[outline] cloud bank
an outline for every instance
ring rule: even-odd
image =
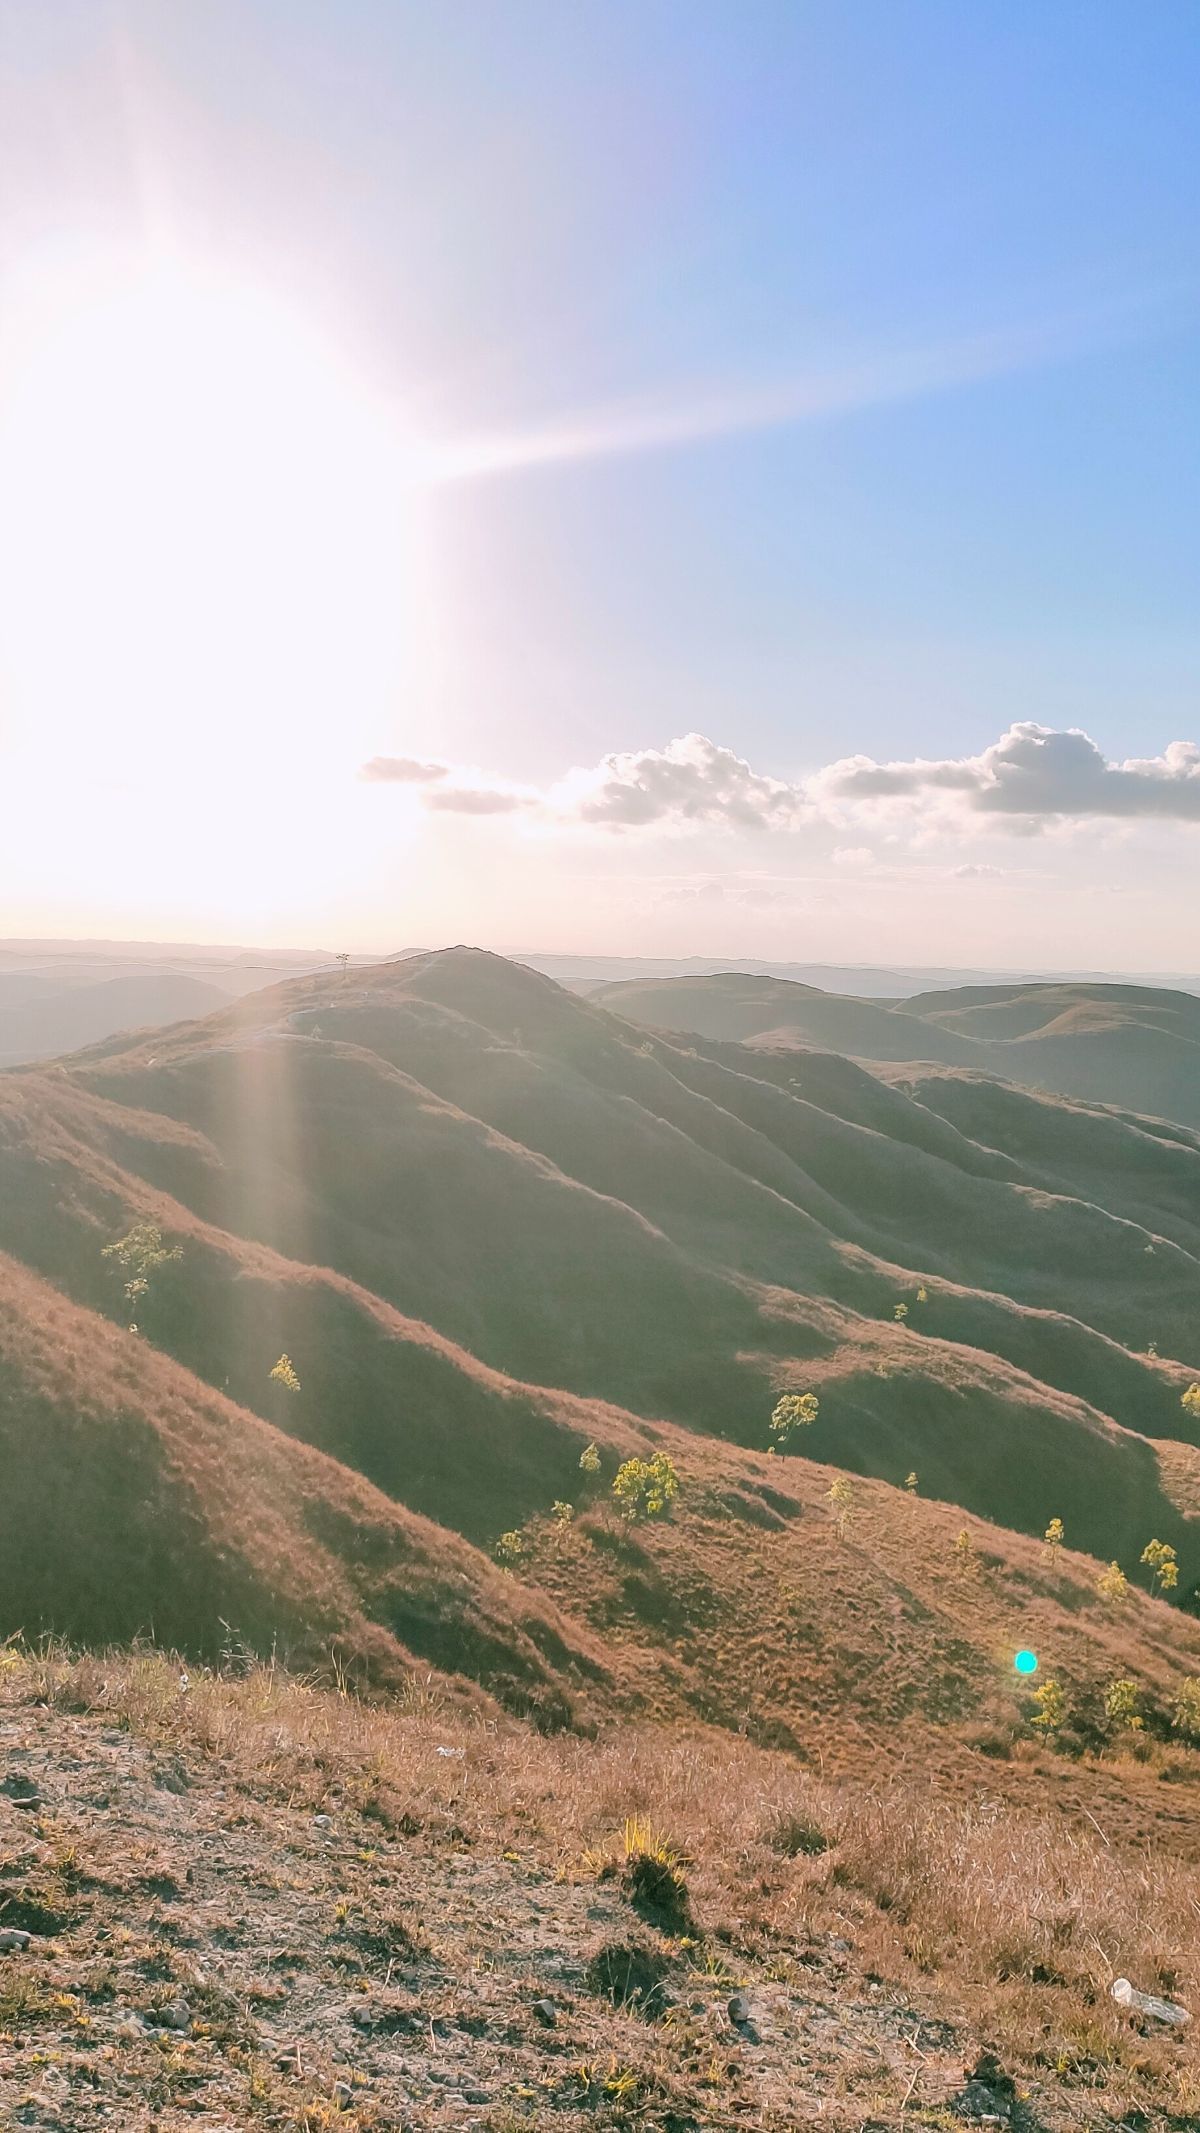
[[[746,833],[914,821],[959,836],[1001,829],[1026,835],[1052,824],[1141,819],[1200,824],[1200,744],[1175,740],[1157,757],[1110,761],[1084,731],[1018,722],[975,757],[881,761],[862,755],[841,759],[794,784],[757,771],[733,750],[693,732],[660,747],[610,754],[539,792],[517,790],[502,780],[407,758],[375,757],[360,773],[370,782],[415,785],[427,810],[478,817],[523,814],[551,825],[606,829],[616,833],[685,831],[706,828]],[[848,846],[833,853],[836,863],[851,867],[871,860],[870,847]]]

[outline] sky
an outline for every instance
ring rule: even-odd
[[[954,0],[438,0],[5,0],[0,24],[0,935],[219,940],[385,951],[464,940],[509,949],[1155,971],[1200,968],[1200,155],[1200,19],[1192,1]]]

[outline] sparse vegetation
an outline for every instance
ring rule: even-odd
[[[1097,1580],[1097,1590],[1101,1597],[1111,1606],[1120,1606],[1127,1600],[1129,1593],[1129,1583],[1119,1564],[1114,1559],[1102,1572]]]
[[[126,1276],[123,1286],[123,1295],[136,1320],[129,1329],[137,1333],[136,1313],[144,1307],[150,1291],[151,1278],[159,1269],[182,1258],[182,1248],[178,1246],[166,1247],[161,1229],[155,1223],[137,1223],[122,1237],[103,1247],[102,1257],[114,1259]]]
[[[622,1463],[613,1482],[612,1492],[617,1508],[626,1519],[633,1521],[657,1519],[666,1516],[679,1490],[679,1478],[674,1464],[666,1454],[657,1453],[650,1459],[631,1458]]]
[[[1063,1520],[1056,1516],[1050,1519],[1043,1536],[1046,1549],[1051,1558],[1055,1557],[1061,1550],[1064,1542],[1065,1532]]]
[[[1048,1734],[1056,1731],[1063,1725],[1066,1715],[1066,1696],[1061,1684],[1053,1678],[1046,1678],[1033,1693],[1033,1701],[1037,1708],[1032,1723]]]
[[[819,1399],[811,1391],[800,1394],[787,1394],[780,1398],[772,1412],[770,1420],[770,1428],[777,1445],[784,1447],[798,1429],[810,1427],[816,1422],[819,1412]]]
[[[1144,1720],[1141,1711],[1138,1685],[1133,1680],[1122,1678],[1112,1682],[1105,1691],[1104,1704],[1106,1718],[1110,1726],[1117,1730],[1128,1729],[1139,1731],[1143,1728]]]
[[[1152,1570],[1152,1588],[1164,1594],[1174,1589],[1178,1582],[1178,1565],[1174,1546],[1152,1538],[1143,1551],[1140,1561]]]
[[[270,1380],[292,1394],[298,1394],[301,1389],[299,1377],[289,1356],[285,1353],[280,1355],[268,1374]]]
[[[595,1443],[591,1442],[584,1449],[580,1456],[578,1464],[581,1471],[589,1476],[593,1476],[599,1473],[601,1468],[601,1461],[599,1452]]]
[[[1181,1397],[1181,1404],[1184,1409],[1193,1419],[1200,1420],[1200,1383],[1194,1383],[1186,1389]]]

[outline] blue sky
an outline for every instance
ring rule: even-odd
[[[165,639],[152,667],[106,623],[95,658],[38,660],[52,626],[71,634],[72,577],[24,539],[10,480],[8,540],[25,620],[0,638],[0,760],[30,836],[0,875],[5,930],[159,930],[295,940],[336,931],[364,947],[464,934],[503,945],[878,957],[922,932],[931,958],[1162,967],[1199,963],[1191,916],[1199,832],[1192,762],[1163,752],[1197,736],[1200,263],[1200,20],[1193,5],[875,4],[409,4],[8,0],[0,27],[0,461],[6,369],[27,486],[47,463],[67,514],[77,480],[129,637],[138,634],[137,574],[178,619],[179,673]],[[189,324],[168,341],[183,432],[211,367],[250,355],[212,436],[231,442],[223,505],[147,490],[106,542],[106,501],[124,464],[162,458],[166,415],[148,438],[119,334],[158,317],[137,279],[169,259]],[[864,806],[826,774],[842,759],[981,763],[1013,725],[1085,730],[1107,762],[1147,761],[1169,792],[1096,784],[1028,811],[928,803],[937,781]],[[238,525],[239,455],[252,466],[274,361],[300,464],[313,436],[321,479],[289,496],[278,580],[255,623],[226,568],[221,510]],[[670,796],[670,746],[695,732],[794,796],[770,816]],[[118,824],[157,823],[155,885],[89,863],[97,792]],[[73,427],[111,429],[122,449],[77,474],[53,455]],[[259,851],[211,885],[211,804]],[[664,800],[597,821],[584,794],[653,777]],[[337,613],[315,621],[337,514],[348,566]],[[302,848],[328,847],[324,879],[263,825],[276,791]],[[67,822],[79,865],[55,871],[35,830]],[[162,518],[177,507],[184,588],[164,576]],[[437,766],[436,779],[359,776],[374,758]],[[84,359],[94,334],[118,376],[110,408]],[[312,343],[327,383],[289,372],[290,349]],[[64,410],[28,382],[55,372],[59,336]],[[325,520],[309,545],[294,540],[307,495]],[[484,789],[499,796],[490,815],[452,804]],[[86,601],[92,551],[81,538],[75,560]],[[203,634],[203,689],[183,647]],[[271,546],[269,508],[243,518]],[[336,638],[357,647],[339,681]]]

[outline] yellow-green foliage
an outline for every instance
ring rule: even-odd
[[[601,1463],[600,1456],[597,1446],[593,1442],[588,1444],[580,1455],[579,1464],[580,1470],[588,1474],[595,1474],[599,1472]]]
[[[812,1425],[818,1419],[819,1403],[817,1396],[810,1392],[801,1394],[787,1394],[780,1398],[771,1415],[770,1426],[772,1433],[779,1444],[786,1444],[796,1429]]]
[[[497,1561],[506,1568],[511,1568],[523,1559],[527,1551],[527,1546],[524,1535],[517,1529],[510,1529],[500,1535],[496,1543],[494,1552]]]
[[[164,1265],[182,1258],[182,1247],[165,1247],[161,1230],[156,1224],[140,1223],[135,1225],[121,1238],[104,1247],[101,1256],[114,1259],[128,1277],[123,1285],[123,1292],[130,1307],[136,1307],[148,1292],[151,1274]]]
[[[909,1314],[909,1305],[902,1301],[895,1304],[893,1314],[896,1321],[901,1323],[905,1321]]]
[[[1171,1707],[1172,1724],[1177,1731],[1194,1741],[1200,1741],[1200,1677],[1192,1676],[1184,1680],[1177,1691]]]
[[[561,1500],[555,1500],[551,1508],[551,1514],[557,1525],[564,1526],[572,1522],[574,1518],[574,1506],[569,1502]]]
[[[630,1520],[654,1519],[665,1515],[678,1492],[679,1480],[673,1463],[665,1454],[659,1453],[648,1461],[635,1458],[627,1459],[619,1468],[613,1483],[613,1496],[622,1514]]]
[[[975,1548],[969,1529],[964,1528],[959,1530],[954,1543],[954,1551],[957,1567],[964,1570],[973,1566],[975,1559]]]
[[[904,1487],[911,1494],[915,1494],[918,1489],[918,1476],[915,1470],[909,1472],[905,1478]]]
[[[269,1372],[269,1379],[279,1384],[290,1393],[299,1393],[301,1388],[299,1377],[288,1355],[283,1353]]]
[[[1105,1693],[1105,1712],[1110,1725],[1140,1730],[1144,1723],[1140,1714],[1138,1688],[1134,1681],[1122,1678],[1112,1682]]]
[[[1181,1406],[1194,1418],[1200,1421],[1200,1383],[1194,1383],[1185,1390],[1181,1398]]]
[[[1178,1568],[1175,1548],[1170,1544],[1154,1539],[1148,1543],[1141,1556],[1141,1562],[1152,1569],[1152,1584],[1160,1593],[1174,1589],[1178,1582]]]
[[[1064,1524],[1060,1517],[1055,1516],[1050,1519],[1044,1535],[1044,1541],[1048,1550],[1055,1552],[1061,1548],[1064,1540]]]
[[[1097,1591],[1108,1602],[1113,1605],[1118,1605],[1126,1600],[1129,1590],[1128,1580],[1117,1562],[1113,1560],[1097,1580]]]
[[[1055,1731],[1062,1725],[1066,1712],[1066,1699],[1062,1686],[1051,1677],[1040,1684],[1033,1697],[1038,1709],[1032,1723],[1048,1733]]]

